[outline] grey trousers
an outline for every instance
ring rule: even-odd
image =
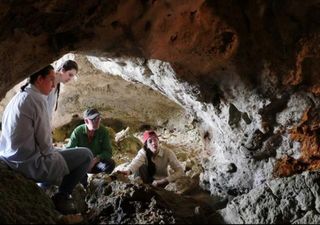
[[[60,186],[59,187],[59,193],[67,194],[71,194],[74,188],[86,175],[89,166],[93,158],[93,155],[90,149],[83,147],[79,147],[77,148],[72,148],[60,151],[61,154],[64,158],[67,164],[70,171],[70,173],[64,177]]]

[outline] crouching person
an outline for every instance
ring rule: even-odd
[[[89,173],[95,174],[103,172],[109,174],[114,170],[115,166],[115,162],[112,158],[112,147],[110,139],[109,133],[106,127],[100,124],[101,120],[101,114],[97,109],[93,108],[88,108],[83,112],[84,123],[75,128],[71,135],[70,139],[65,148],[84,147],[89,148],[92,152],[94,157],[89,167],[88,172]],[[84,187],[88,187],[87,174],[81,182]]]
[[[175,154],[171,150],[159,148],[159,140],[157,135],[154,131],[150,130],[151,131],[145,131],[143,135],[143,141],[144,145],[142,149],[138,153],[125,170],[116,171],[126,175],[135,174],[136,176],[140,176],[144,183],[150,184],[156,187],[164,187],[171,182],[173,182],[185,174],[181,165],[177,159]],[[174,173],[170,175],[168,173],[168,165],[174,170]]]
[[[58,192],[52,197],[56,210],[63,214],[72,214],[77,213],[71,198],[71,194],[74,188],[85,175],[89,166],[93,156],[90,150],[86,148],[80,148],[76,151],[72,150],[59,151],[53,147],[51,128],[48,114],[47,97],[50,92],[54,87],[54,82],[55,76],[54,69],[50,64],[39,71],[31,75],[27,84],[21,87],[21,91],[14,96],[7,105],[3,114],[2,123],[2,134],[0,138],[0,156],[10,168],[21,173],[36,182],[59,186]]]

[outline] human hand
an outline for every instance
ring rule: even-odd
[[[152,183],[152,186],[156,187],[160,187],[164,188],[167,184],[169,184],[168,180],[165,178],[164,179],[156,180],[155,179]]]
[[[116,173],[117,173],[128,176],[129,174],[130,176],[131,172],[130,170],[117,170]]]

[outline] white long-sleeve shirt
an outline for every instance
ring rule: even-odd
[[[56,105],[58,100],[58,92],[57,94],[58,88],[60,91],[61,85],[61,79],[60,75],[56,73],[55,78],[55,86],[51,91],[47,97],[48,110],[49,120],[52,127],[53,114],[55,110]]]
[[[155,176],[154,174],[154,179],[157,180],[165,178],[167,178],[169,182],[173,182],[174,181],[182,176],[183,176],[184,172],[182,167],[172,150],[160,148],[158,154],[154,157],[152,157],[152,161],[154,162],[156,169]],[[128,166],[127,169],[131,171],[133,173],[137,172],[139,169],[143,164],[147,164],[147,156],[145,151],[143,148],[138,151],[138,153]],[[168,176],[168,166],[170,166],[174,171],[174,173]]]
[[[55,107],[57,100],[57,93],[56,86],[49,94],[47,97],[48,111],[49,119],[51,127],[52,125],[52,120]]]
[[[0,155],[12,169],[19,171],[28,177],[40,182],[47,182],[55,184],[59,184],[64,176],[69,173],[68,167],[63,157],[58,151],[59,150],[53,148],[50,123],[49,121],[47,107],[47,96],[43,95],[35,86],[30,85],[25,88],[25,91],[19,92],[10,100],[4,111],[2,121],[2,134],[0,138]]]

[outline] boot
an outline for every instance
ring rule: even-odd
[[[78,213],[72,199],[71,195],[69,195],[62,193],[56,193],[52,198],[52,200],[54,204],[57,211],[64,215],[73,214],[74,214]]]

